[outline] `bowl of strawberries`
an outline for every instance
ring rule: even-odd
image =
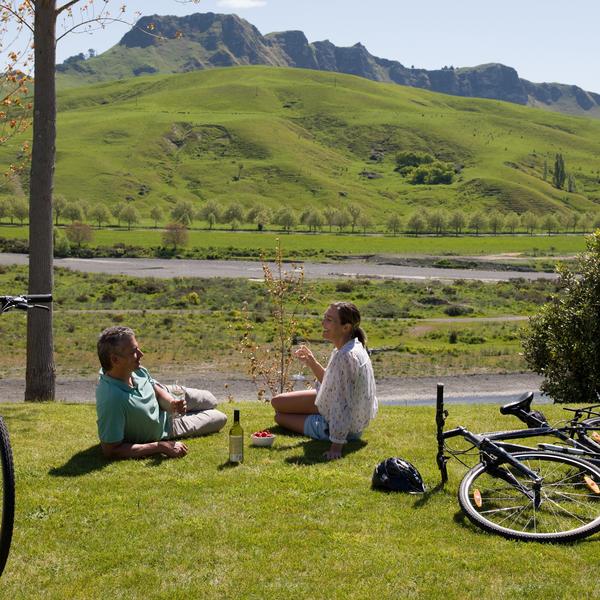
[[[255,446],[266,447],[270,446],[274,443],[275,435],[268,430],[263,430],[255,432],[251,435],[251,443]]]

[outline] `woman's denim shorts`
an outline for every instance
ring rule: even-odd
[[[329,425],[322,415],[318,414],[311,414],[306,417],[304,424],[304,435],[317,440],[328,441],[330,440],[329,435]],[[349,433],[347,437],[348,441],[360,439],[361,435],[361,432],[357,433]]]

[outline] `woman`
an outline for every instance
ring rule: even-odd
[[[371,362],[366,349],[366,336],[360,325],[360,313],[354,304],[347,302],[337,302],[330,305],[323,318],[323,338],[328,340],[335,346],[326,368],[319,364],[308,347],[302,345],[294,354],[311,369],[320,384],[316,390],[298,391],[277,395],[271,401],[275,411],[275,421],[283,427],[319,440],[329,440],[332,447],[323,455],[330,460],[341,458],[344,444],[349,440],[358,439],[370,421],[376,416],[378,404],[375,394],[375,382]]]

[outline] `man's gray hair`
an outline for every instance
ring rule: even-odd
[[[113,326],[106,329],[100,334],[97,345],[98,356],[102,367],[105,372],[112,368],[112,361],[111,356],[118,353],[125,342],[136,336],[135,333],[131,328],[122,326]]]

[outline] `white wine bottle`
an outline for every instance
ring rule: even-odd
[[[240,424],[240,410],[234,410],[234,422],[229,433],[229,461],[232,463],[242,463],[243,461],[244,448],[243,433],[243,429]]]

